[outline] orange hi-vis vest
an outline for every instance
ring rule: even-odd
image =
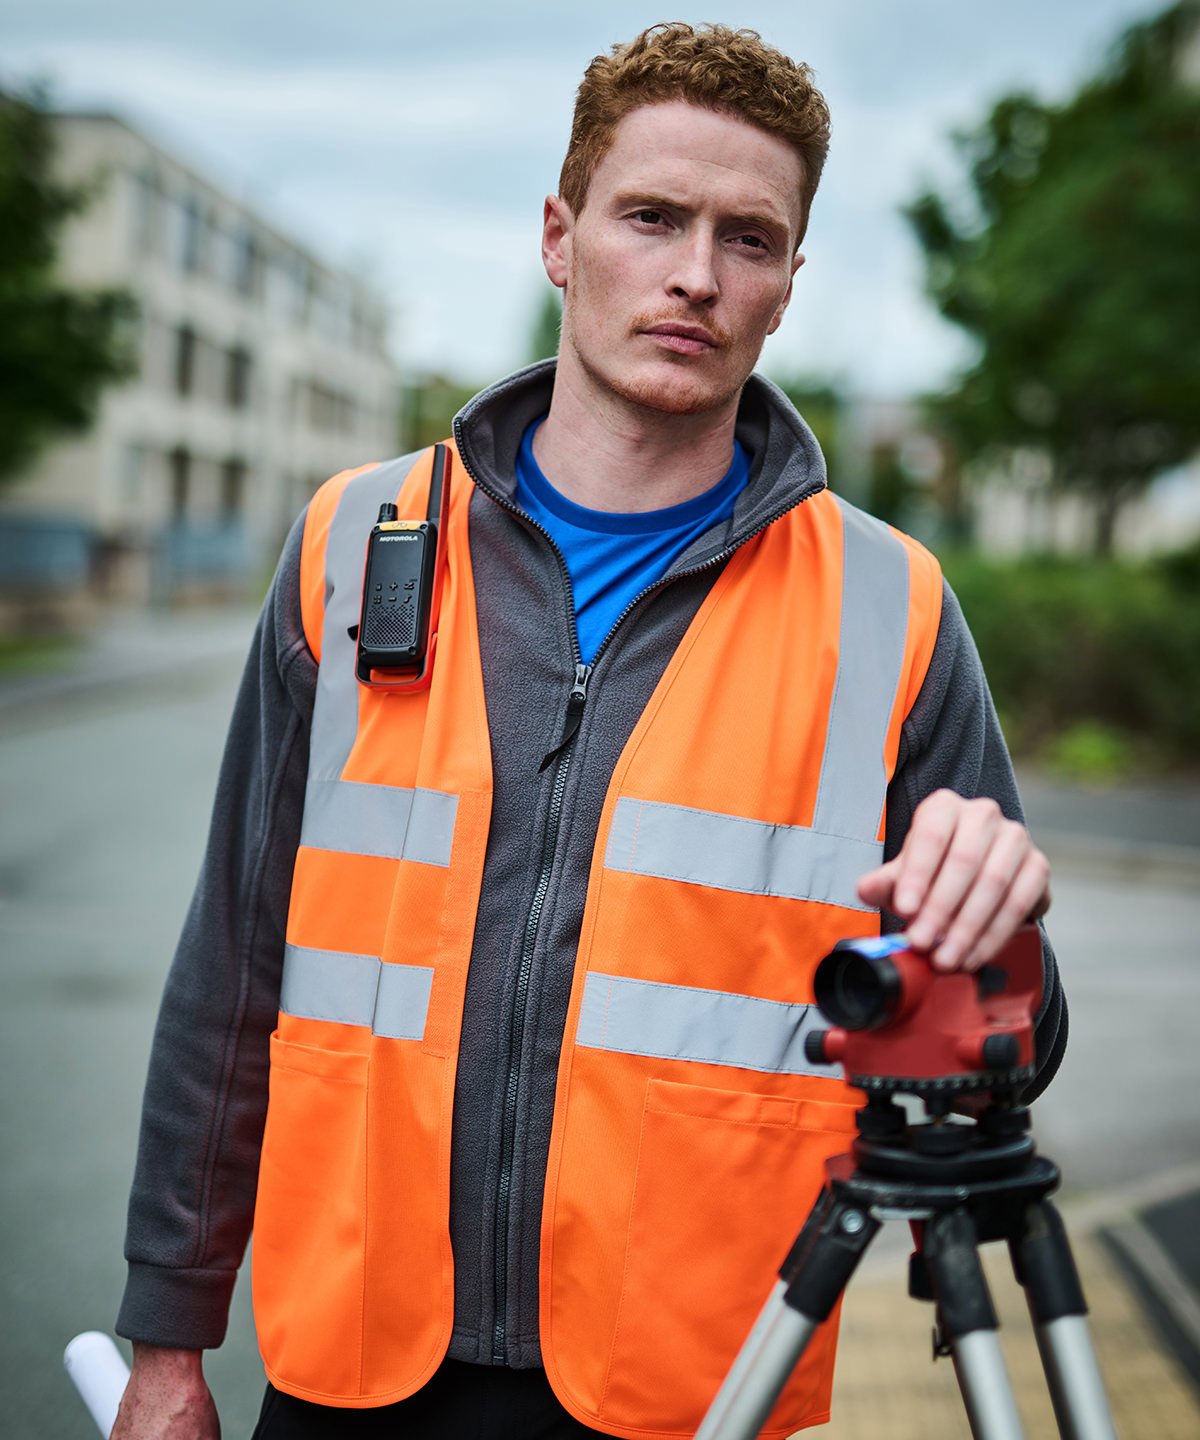
[[[692,1435],[735,1356],[823,1179],[823,1161],[848,1148],[857,1094],[804,1055],[815,965],[840,937],[878,933],[879,917],[856,898],[855,879],[882,860],[885,791],[895,768],[902,724],[921,688],[941,618],[941,573],[923,548],[822,491],[741,544],[712,585],[633,730],[611,778],[595,845],[561,1057],[544,1204],[540,1264],[541,1351],[559,1401],[585,1425],[640,1440]],[[391,464],[335,476],[311,502],[303,541],[301,583],[304,628],[319,667],[303,825],[295,870],[255,1221],[254,1300],[260,1346],[271,1383],[288,1393],[332,1406],[375,1407],[407,1397],[431,1378],[448,1349],[454,1316],[453,1260],[449,1236],[451,1126],[460,1025],[490,821],[491,758],[467,521],[472,489],[456,456],[437,656],[429,690],[397,695],[359,685],[350,630],[358,621],[367,537],[382,502],[396,500],[402,517],[424,516],[432,451],[410,468]],[[817,1335],[762,1434],[778,1438],[828,1417],[837,1315]]]

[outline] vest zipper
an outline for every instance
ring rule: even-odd
[[[508,1018],[509,1060],[505,1085],[497,1198],[494,1231],[494,1316],[491,1360],[495,1365],[507,1362],[507,1236],[511,1206],[512,1172],[515,1147],[521,1059],[530,976],[540,919],[547,897],[557,843],[568,767],[581,721],[591,674],[621,624],[644,598],[665,585],[724,563],[737,549],[824,487],[803,494],[768,516],[750,532],[701,563],[666,576],[634,595],[607,632],[589,665],[583,665],[579,649],[572,587],[565,559],[550,533],[512,501],[481,480],[464,452],[461,419],[454,418],[454,432],[458,456],[468,477],[488,498],[523,521],[544,537],[557,559],[564,584],[575,672],[565,712],[563,733],[557,745],[542,759],[539,774],[554,765],[551,796],[543,835],[537,885],[526,922],[513,1002]]]
[[[526,920],[512,1005],[508,1017],[509,1058],[505,1082],[494,1232],[494,1312],[491,1361],[499,1366],[507,1361],[508,1237],[520,1083],[520,1070],[529,987],[538,930],[551,879],[570,757],[582,717],[592,666],[584,665],[579,650],[572,584],[563,554],[548,531],[510,501],[482,483],[463,453],[460,421],[454,421],[456,445],[464,471],[484,494],[534,528],[548,543],[558,563],[563,583],[574,670],[559,743],[542,759],[539,774],[554,765],[551,794],[542,841],[537,884]]]
[[[548,895],[562,813],[567,773],[586,695],[586,684],[591,669],[576,661],[575,679],[567,705],[566,732],[558,747],[547,756],[540,768],[543,772],[552,762],[555,766],[550,799],[543,835],[537,884],[526,920],[513,1002],[509,1017],[509,1061],[504,1099],[495,1231],[495,1308],[492,1355],[493,1364],[504,1364],[507,1359],[507,1239],[511,1204],[512,1172],[515,1153],[521,1058],[530,979],[540,919]]]
[[[576,662],[574,679],[568,698],[564,720],[563,733],[557,745],[547,753],[539,766],[539,774],[544,772],[572,741],[579,728],[587,696],[587,685],[594,667]]]

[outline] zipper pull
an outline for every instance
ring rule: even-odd
[[[544,758],[539,767],[539,774],[543,773],[572,740],[579,728],[587,696],[587,688],[592,670],[592,666],[576,663],[573,682],[569,694],[566,708],[563,732],[559,742]]]

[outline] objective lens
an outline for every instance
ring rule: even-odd
[[[889,958],[865,955],[852,948],[836,948],[819,965],[814,977],[815,998],[824,1015],[834,1024],[853,1031],[877,1028],[886,1023],[899,1007],[902,986],[899,971]]]

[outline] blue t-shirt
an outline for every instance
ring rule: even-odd
[[[667,508],[633,513],[599,511],[579,506],[558,492],[543,474],[533,455],[533,436],[545,416],[531,423],[522,437],[516,464],[516,502],[553,537],[564,558],[572,584],[580,655],[584,664],[591,664],[600,645],[628,604],[640,593],[657,582],[691,543],[731,515],[737,498],[749,479],[750,457],[735,439],[731,467],[715,486],[688,501]]]

